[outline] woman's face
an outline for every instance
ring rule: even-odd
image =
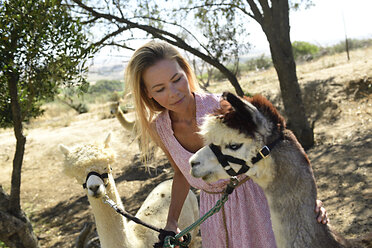
[[[176,60],[163,59],[159,61],[152,66],[146,69],[143,74],[143,78],[146,88],[148,97],[153,99],[157,101],[160,105],[169,110],[180,113],[186,110],[189,105],[193,100],[193,96],[190,90],[188,79],[186,74],[182,68],[179,65]]]

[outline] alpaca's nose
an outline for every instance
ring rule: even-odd
[[[89,190],[90,190],[95,193],[98,191],[100,185],[91,185],[90,187],[89,185]]]
[[[200,162],[195,161],[191,161],[190,163],[191,167],[193,167],[201,164],[200,163]]]

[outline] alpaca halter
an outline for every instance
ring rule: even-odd
[[[93,175],[97,176],[102,179],[103,182],[105,178],[108,178],[108,173],[104,173],[100,174],[94,171],[90,171],[92,172],[89,172],[86,178],[85,183],[82,184],[84,185],[82,185],[84,189],[86,188],[86,184],[88,179],[91,175]],[[105,184],[105,188],[107,185],[108,184]],[[111,167],[110,170],[112,170]]]
[[[244,160],[228,155],[223,154],[219,147],[211,143],[209,146],[212,151],[215,155],[217,159],[227,173],[231,176],[236,176],[240,174],[242,174],[248,171],[249,169],[249,167]],[[242,166],[238,172],[235,172],[230,165],[229,162],[242,165]]]
[[[232,176],[236,176],[244,173],[248,171],[250,167],[246,164],[246,161],[232,156],[223,154],[219,146],[217,146],[212,143],[209,146],[212,151],[215,155],[217,159],[224,169],[228,175]],[[262,159],[267,157],[276,144],[280,142],[280,141],[284,138],[280,137],[279,138],[270,144],[268,145],[263,146],[260,150],[256,155],[256,156],[251,159],[251,163],[254,164],[258,162]],[[229,162],[242,165],[238,172],[234,171],[230,165]]]

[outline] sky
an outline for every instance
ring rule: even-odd
[[[327,46],[335,44],[345,40],[345,34],[350,38],[362,39],[365,38],[372,38],[372,0],[313,0],[314,6],[308,9],[290,12],[290,31],[291,41],[305,41],[320,46]],[[266,38],[260,26],[254,21],[250,19],[248,29],[250,33],[249,41],[253,46],[250,52],[251,56],[265,54],[269,55],[269,46]],[[108,64],[127,61],[131,53],[130,51],[126,57],[113,57],[107,48],[95,56],[95,64]]]
[[[366,38],[372,38],[372,17],[371,13],[372,7],[372,0],[313,0],[314,6],[308,9],[290,12],[290,33],[291,41],[305,41],[317,45],[326,46],[335,44],[345,40],[345,31],[348,38],[355,38],[359,39]],[[256,22],[251,22],[251,37],[250,39],[255,47],[252,51],[253,53],[268,52],[269,50],[267,40],[260,27]]]

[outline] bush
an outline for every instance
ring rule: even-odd
[[[307,60],[311,59],[318,54],[319,50],[319,47],[310,43],[301,41],[296,41],[292,43],[293,53],[295,60],[300,59]]]
[[[89,86],[88,93],[104,93],[118,91],[123,91],[124,87],[124,83],[120,81],[116,80],[99,80],[93,85]]]
[[[259,57],[258,57],[247,60],[243,66],[244,70],[252,71],[257,70],[265,70],[269,68],[273,65],[272,62],[272,60],[268,57],[267,57],[263,54]]]
[[[226,79],[226,77],[222,72],[217,69],[213,68],[212,71],[212,79],[217,81],[221,81]],[[233,72],[235,69],[234,70],[234,65],[230,64],[231,65],[227,65],[226,68]],[[238,74],[237,72],[236,74]]]
[[[360,48],[364,48],[368,47],[372,45],[372,39],[366,39],[362,40],[354,39],[348,39],[348,44],[349,50],[352,50]],[[325,53],[330,54],[341,53],[346,51],[346,46],[345,41],[342,41],[330,47],[323,48],[324,52]]]

